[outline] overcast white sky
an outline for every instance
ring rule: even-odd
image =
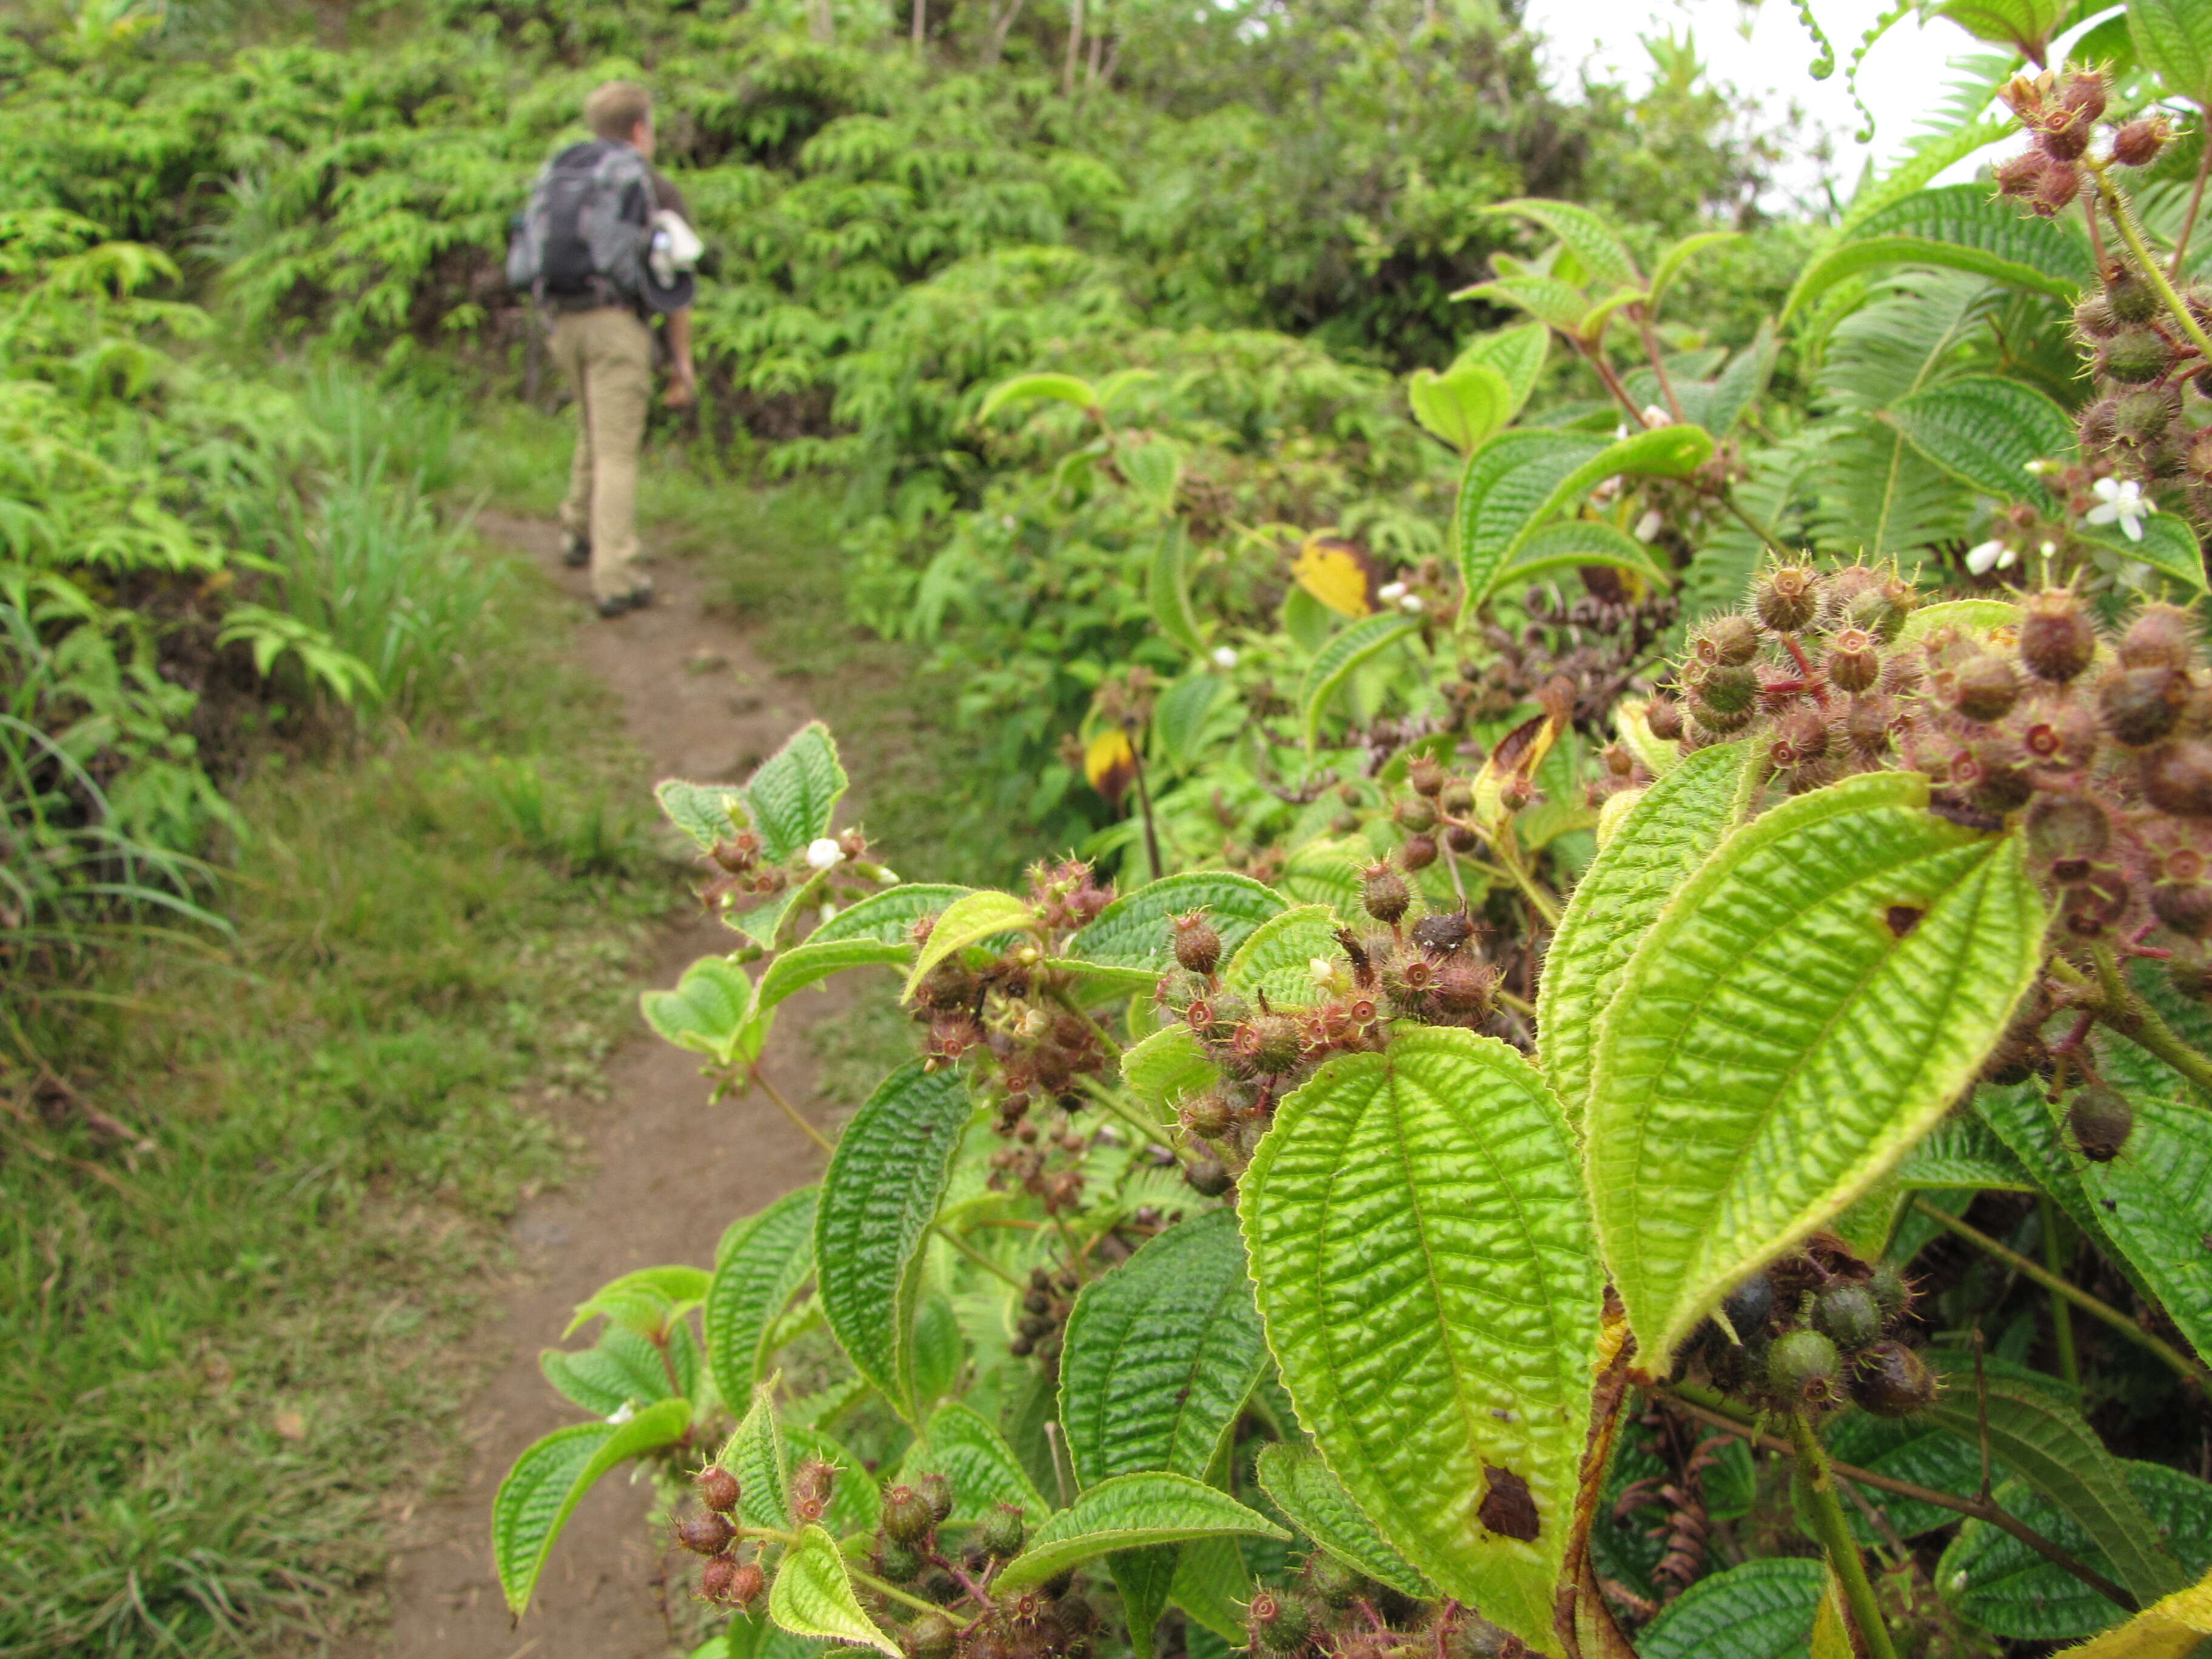
[[[1558,80],[1571,87],[1574,72],[1587,64],[1638,88],[1650,82],[1650,64],[1639,36],[1691,32],[1712,77],[1765,103],[1770,125],[1779,125],[1794,100],[1808,117],[1798,135],[1809,142],[1814,127],[1825,128],[1834,142],[1838,190],[1847,198],[1869,156],[1883,166],[1917,129],[1923,112],[1940,104],[1952,78],[1948,59],[1987,50],[1950,22],[1900,21],[1873,48],[1860,75],[1860,93],[1877,119],[1875,136],[1866,147],[1854,141],[1861,123],[1845,87],[1845,67],[1858,40],[1885,9],[1879,0],[1812,0],[1814,12],[1837,50],[1837,71],[1826,82],[1814,82],[1806,72],[1816,52],[1788,0],[1768,0],[1751,9],[1735,0],[1527,0],[1524,21],[1549,41],[1546,57]],[[1785,169],[1785,184],[1799,191],[1811,186],[1818,169],[1802,165]]]

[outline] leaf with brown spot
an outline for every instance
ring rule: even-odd
[[[1535,1540],[1540,1528],[1537,1506],[1526,1479],[1509,1469],[1486,1464],[1484,1472],[1487,1488],[1477,1510],[1477,1518],[1487,1530],[1524,1543]]]
[[[1910,934],[1917,925],[1925,913],[1923,908],[1905,904],[1895,904],[1886,908],[1884,920],[1892,935],[1901,939]]]

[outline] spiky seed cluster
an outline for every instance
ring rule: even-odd
[[[1722,1318],[1702,1326],[1685,1358],[1718,1386],[1761,1409],[1819,1410],[1849,1401],[1878,1415],[1903,1416],[1934,1402],[1936,1379],[1918,1355],[1898,1339],[1911,1312],[1913,1296],[1909,1284],[1893,1267],[1869,1267],[1831,1235],[1816,1235],[1804,1247],[1741,1280],[1723,1303]]]

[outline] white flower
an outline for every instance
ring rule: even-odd
[[[828,871],[843,860],[844,854],[836,840],[823,836],[811,842],[805,852],[805,863],[815,871]]]
[[[1978,576],[1986,574],[1994,569],[2008,568],[2015,562],[2018,554],[2001,540],[1990,539],[1971,549],[1965,557],[1966,566],[1971,573]]]
[[[616,1411],[606,1417],[605,1421],[611,1425],[621,1425],[630,1421],[635,1415],[635,1402],[626,1400]]]
[[[1316,984],[1325,987],[1333,984],[1336,973],[1335,965],[1330,958],[1316,957],[1310,959],[1309,974]]]
[[[1418,614],[1425,610],[1425,602],[1420,595],[1411,593],[1404,593],[1398,601],[1401,609],[1408,613]]]
[[[1387,603],[1395,603],[1405,595],[1407,587],[1403,580],[1393,580],[1380,586],[1377,590],[1377,598]]]
[[[1231,646],[1222,645],[1212,649],[1211,659],[1215,666],[1224,671],[1231,670],[1237,666],[1239,658],[1238,653]]]
[[[1637,541],[1650,542],[1663,525],[1663,516],[1656,508],[1647,510],[1636,525],[1632,532]]]
[[[2044,558],[2048,559],[2055,556],[2057,550],[2057,544],[2054,539],[2045,539],[2039,545],[2039,552]]]
[[[2092,489],[2101,503],[2086,514],[2086,522],[2094,525],[2118,524],[2130,541],[2140,541],[2142,537],[2141,520],[2156,511],[2154,506],[2143,499],[2140,484],[2133,480],[2123,482],[2108,477],[2097,480]]]
[[[2024,463],[2024,470],[2030,474],[2039,477],[2059,470],[2059,463],[2045,459],[2038,459]]]
[[[1665,410],[1655,404],[1648,406],[1642,411],[1641,417],[1646,428],[1662,428],[1674,423],[1673,416]]]
[[[888,887],[897,884],[900,879],[894,871],[886,866],[878,868],[877,876],[879,884]]]

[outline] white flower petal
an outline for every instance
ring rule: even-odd
[[[1229,646],[1224,645],[1214,648],[1211,654],[1212,660],[1216,666],[1225,671],[1235,668],[1239,659],[1237,652]]]
[[[844,854],[837,842],[833,838],[823,837],[812,841],[805,849],[805,860],[809,866],[817,871],[826,871],[843,861]]]
[[[2109,503],[2116,501],[2122,492],[2119,481],[2110,477],[2097,479],[2092,487],[2092,491],[2100,501]]]
[[[2121,515],[2117,505],[2109,502],[2093,508],[2085,515],[2085,522],[2094,525],[2108,525],[2116,521]]]
[[[2124,515],[2121,520],[2121,527],[2127,538],[2132,542],[2140,542],[2143,537],[2140,516]]]
[[[1977,575],[1985,574],[1997,567],[2007,550],[2002,542],[1993,539],[1980,544],[1968,551],[1965,557],[1965,562],[1969,571]]]
[[[1664,523],[1663,516],[1656,508],[1648,510],[1638,520],[1632,532],[1634,538],[1640,542],[1650,542]]]
[[[1425,601],[1419,594],[1406,593],[1399,600],[1400,608],[1406,612],[1418,614],[1425,610]]]
[[[1395,580],[1381,586],[1377,590],[1377,597],[1386,602],[1395,602],[1407,593],[1407,584],[1401,580]]]

